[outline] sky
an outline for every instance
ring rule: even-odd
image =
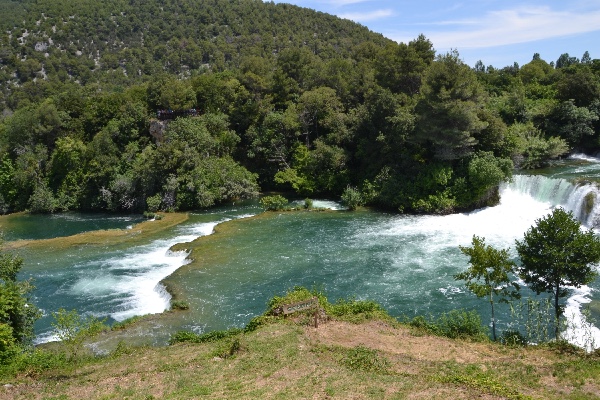
[[[354,21],[397,42],[407,43],[423,33],[431,42],[439,55],[456,49],[465,63],[473,67],[479,59],[486,65],[500,68],[517,63],[521,66],[531,61],[534,53],[539,53],[542,59],[548,62],[557,60],[561,54],[566,53],[580,59],[586,50],[591,57],[600,59],[600,0],[558,0],[548,1],[526,0],[487,0],[471,1],[449,0],[403,0],[399,1],[385,0],[286,0],[276,2],[288,3],[324,12]]]

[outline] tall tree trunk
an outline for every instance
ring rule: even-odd
[[[559,320],[560,316],[559,301],[559,293],[560,287],[559,283],[556,284],[555,293],[554,305],[555,309],[555,318],[556,316],[555,323],[555,339],[558,340],[559,338]]]

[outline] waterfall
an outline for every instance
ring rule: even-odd
[[[585,226],[589,228],[595,228],[600,227],[600,190],[597,184],[587,182],[583,182],[578,184],[572,183],[565,179],[561,178],[552,178],[540,175],[515,175],[511,182],[503,185],[502,190],[509,190],[528,195],[538,201],[554,206],[560,206],[569,211]]]

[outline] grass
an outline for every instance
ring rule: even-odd
[[[389,323],[388,319],[366,318],[361,322],[340,320],[334,317],[317,328],[302,325],[289,318],[271,318],[268,322],[247,333],[239,330],[220,331],[204,335],[182,334],[176,344],[161,348],[120,346],[111,354],[101,357],[82,359],[76,369],[71,369],[60,355],[38,356],[38,368],[23,369],[18,373],[6,371],[0,375],[0,399],[202,399],[245,399],[352,398],[359,399],[404,398],[451,399],[490,398],[525,399],[600,399],[600,354],[585,355],[561,352],[547,346],[535,347],[508,347],[497,343],[445,338],[417,331],[409,325]]]

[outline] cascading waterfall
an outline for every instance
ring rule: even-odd
[[[598,200],[600,194],[600,190],[596,184],[587,182],[580,184],[574,184],[562,178],[551,178],[540,175],[516,175],[510,183],[504,185],[504,188],[528,195],[541,202],[549,204],[553,206],[561,206],[565,209],[572,212],[577,219],[585,226],[589,228],[595,228],[600,226],[600,205]]]

